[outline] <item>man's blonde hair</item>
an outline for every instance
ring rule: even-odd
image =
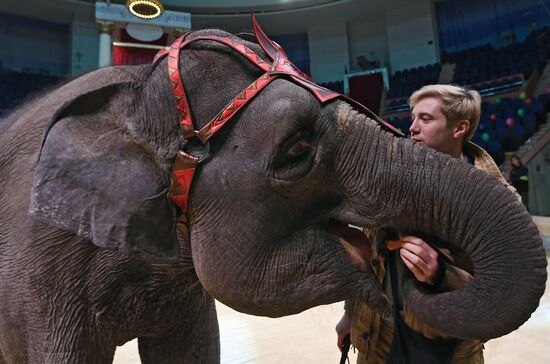
[[[436,85],[427,85],[414,92],[409,99],[409,104],[411,109],[421,100],[428,97],[435,97],[441,100],[441,110],[449,122],[455,122],[461,120],[468,120],[470,124],[468,130],[465,135],[464,142],[468,141],[471,139],[478,127],[481,111],[481,96],[477,91],[465,89],[467,88],[451,85],[434,84]]]

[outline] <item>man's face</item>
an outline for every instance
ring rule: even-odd
[[[411,118],[412,124],[409,130],[411,134],[411,139],[419,143],[427,146],[444,153],[450,154],[456,142],[453,136],[453,128],[448,124],[447,119],[441,110],[439,99],[434,97],[427,97],[420,100],[414,107],[411,112]]]

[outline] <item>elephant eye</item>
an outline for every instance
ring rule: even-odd
[[[309,139],[306,138],[298,140],[294,145],[292,145],[287,154],[289,158],[294,158],[298,157],[303,154],[309,152],[307,151],[311,149],[311,144]]]
[[[283,179],[293,179],[298,178],[308,172],[312,164],[313,158],[313,144],[311,136],[311,131],[307,130],[300,130],[281,145],[272,165],[275,172],[276,177]]]

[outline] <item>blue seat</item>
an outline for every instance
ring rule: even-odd
[[[538,95],[536,99],[536,102],[542,104],[544,108],[550,106],[550,96],[547,94],[540,94],[542,95]]]
[[[523,144],[526,139],[525,134],[525,130],[522,126],[518,125],[515,125],[511,130],[510,142],[511,142],[513,151],[514,150],[519,149],[519,147]]]
[[[403,132],[408,133],[409,129],[411,125],[411,121],[410,118],[406,117],[404,117],[400,119],[400,122],[401,128]]]
[[[491,140],[487,143],[485,148],[487,151],[493,158],[497,164],[501,164],[504,160],[504,154],[503,150],[502,145],[498,140]]]
[[[508,128],[507,124],[506,123],[506,118],[502,117],[500,117],[494,122],[495,128],[496,130],[501,129]]]
[[[477,145],[479,145],[484,141],[481,138],[481,134],[479,130],[474,134],[474,135],[471,140],[471,141]]]
[[[512,102],[511,106],[515,109],[522,108],[524,107],[524,103],[523,100],[519,99],[513,99]]]
[[[523,122],[525,123],[532,122],[536,123],[536,118],[532,111],[528,111],[525,116]]]
[[[496,130],[496,134],[498,139],[502,141],[503,141],[509,138],[511,135],[510,129],[506,127],[498,127]]]
[[[527,116],[532,116],[531,113],[530,115],[526,115],[523,126],[525,130],[525,137],[528,138],[530,137],[536,132],[537,128],[537,123],[535,117],[527,119]]]
[[[537,120],[538,123],[542,123],[546,121],[546,114],[547,108],[541,103],[537,101],[537,102],[531,105],[531,111],[535,116]]]

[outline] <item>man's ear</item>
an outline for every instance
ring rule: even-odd
[[[470,127],[470,123],[469,120],[464,119],[456,122],[455,123],[453,127],[453,137],[457,139],[464,139]]]

